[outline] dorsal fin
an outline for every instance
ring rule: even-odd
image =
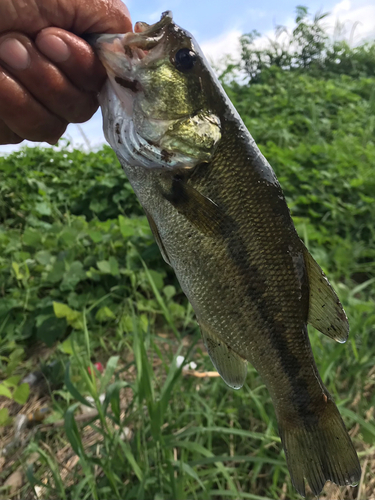
[[[200,322],[201,333],[210,358],[216,369],[227,385],[234,389],[240,389],[243,385],[246,379],[247,369],[247,361],[236,353],[221,339]]]
[[[309,307],[308,322],[315,328],[329,337],[341,343],[347,342],[349,330],[349,325],[348,320],[342,305],[337,295],[320,267],[304,246],[304,253],[310,288]]]

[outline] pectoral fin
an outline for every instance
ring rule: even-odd
[[[321,268],[316,262],[306,248],[304,248],[305,261],[309,279],[310,290],[308,322],[315,328],[329,337],[341,343],[347,342],[349,330],[349,325],[348,320],[342,305],[339,299]]]
[[[224,214],[220,207],[211,200],[199,192],[187,183],[183,177],[177,175],[173,178],[170,192],[163,194],[166,199],[193,225],[201,232],[208,236],[214,237],[223,234],[224,226],[226,219]]]
[[[212,362],[219,373],[227,385],[234,389],[240,389],[243,385],[246,379],[247,369],[247,361],[236,353],[224,342],[216,335],[210,331],[205,326],[200,323],[203,339]]]
[[[145,210],[146,215],[152,232],[155,239],[165,262],[171,266],[168,256],[161,238],[157,227],[155,222],[153,218],[147,210]]]

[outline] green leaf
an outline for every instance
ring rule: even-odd
[[[150,269],[149,268],[148,272],[155,286],[158,290],[162,290],[163,289],[164,283],[162,274],[154,270]]]
[[[92,199],[90,203],[90,209],[95,213],[99,213],[104,211],[108,206],[108,201],[105,199],[100,200],[98,199]]]
[[[0,396],[2,396],[6,397],[10,399],[12,399],[12,394],[8,388],[2,383],[0,383]]]
[[[50,252],[43,250],[41,251],[40,251],[35,254],[35,259],[36,259],[38,263],[45,266],[49,264],[52,258],[52,256]]]
[[[128,238],[134,235],[134,229],[131,225],[131,224],[130,220],[121,215],[118,217],[119,223],[121,233],[124,238]]]
[[[64,424],[66,435],[75,453],[82,459],[85,455],[84,449],[80,435],[74,416],[74,411],[78,408],[79,404],[77,403],[68,408],[65,414],[64,420]]]
[[[65,374],[65,378],[64,382],[67,389],[74,398],[81,403],[86,406],[93,408],[92,404],[87,401],[79,392],[76,388],[71,382],[69,370],[70,370],[70,362],[68,362],[66,366]]]
[[[15,401],[20,404],[23,405],[26,403],[29,396],[30,391],[30,387],[28,383],[23,383],[14,390],[13,397],[14,401]]]
[[[57,302],[53,302],[53,307],[56,318],[65,318],[69,325],[76,329],[83,329],[83,324],[82,313],[75,311],[65,304]]]
[[[74,261],[69,267],[67,271],[65,272],[62,283],[61,282],[60,289],[61,291],[65,291],[74,290],[77,284],[82,280],[86,279],[86,273],[83,268],[83,264],[79,261]]]
[[[111,356],[107,362],[105,371],[101,379],[101,392],[103,392],[113,376],[117,366],[119,360],[119,356]]]
[[[63,277],[65,272],[65,265],[64,261],[60,260],[56,260],[53,266],[46,279],[47,281],[52,283],[56,283],[62,280]]]
[[[199,477],[192,467],[186,463],[178,460],[174,462],[174,465],[178,467],[178,468],[182,468],[183,471],[190,476],[200,485],[203,490],[205,490],[205,488]]]
[[[25,354],[24,349],[17,347],[19,348],[16,348],[10,353],[7,366],[5,372],[7,376],[11,375],[18,366],[19,366],[23,359]]]
[[[40,215],[44,215],[46,216],[51,215],[51,208],[47,202],[43,201],[35,204],[35,209]]]
[[[122,449],[127,460],[131,466],[135,474],[140,482],[143,482],[143,473],[136,460],[130,448],[129,444],[123,441],[124,440],[119,440],[119,443]]]
[[[169,300],[174,297],[175,293],[176,295],[176,290],[174,286],[170,285],[168,285],[163,289],[164,293],[164,294],[168,300]]]
[[[103,403],[103,412],[106,413],[109,403],[111,404],[112,411],[118,423],[120,423],[120,401],[119,394],[121,389],[129,386],[128,382],[122,381],[117,381],[107,387],[107,389],[102,382],[101,387],[102,389],[106,388],[105,395],[105,399]]]
[[[71,226],[65,226],[62,231],[59,238],[63,245],[69,248],[69,247],[73,246],[76,242],[79,231],[75,228]]]
[[[110,271],[113,276],[119,276],[119,268],[117,259],[112,256],[110,256],[108,261],[110,266]]]
[[[10,419],[9,418],[9,412],[8,408],[1,408],[0,411],[0,426],[4,426],[8,424]]]
[[[104,260],[102,261],[97,262],[97,266],[100,271],[106,274],[111,274],[111,266],[109,262],[110,261]]]
[[[36,247],[41,243],[42,239],[40,232],[35,230],[31,228],[26,228],[24,233],[23,236],[23,243],[28,246],[32,247]]]
[[[127,333],[129,333],[133,331],[133,321],[131,316],[127,314],[123,314],[121,317],[120,322],[121,328]]]
[[[96,312],[95,319],[100,322],[105,322],[115,318],[116,317],[112,311],[106,306],[101,308]]]
[[[19,264],[16,262],[12,262],[12,267],[16,276],[17,281],[18,280],[22,280],[24,276],[19,270]]]
[[[66,354],[71,355],[73,354],[73,351],[71,337],[68,337],[66,340],[59,345],[59,349]]]
[[[14,360],[20,361],[24,356],[25,352],[23,348],[19,347],[17,347],[17,348],[13,350],[9,356],[9,359]]]
[[[95,244],[96,243],[100,243],[103,239],[103,235],[101,232],[94,230],[90,230],[89,229],[88,234]]]
[[[40,326],[37,329],[37,337],[49,346],[53,345],[55,341],[62,337],[65,333],[67,328],[67,323],[65,318],[60,319],[52,316],[42,322]]]
[[[17,387],[21,378],[22,377],[18,375],[14,375],[4,380],[2,383],[8,387],[13,388]]]

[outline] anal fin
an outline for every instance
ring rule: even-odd
[[[247,371],[247,361],[236,353],[221,339],[200,322],[200,325],[204,342],[212,362],[216,369],[227,385],[234,389],[240,389],[243,385],[246,379]]]
[[[349,330],[349,325],[348,320],[342,305],[337,295],[320,267],[304,246],[304,255],[309,281],[310,290],[308,322],[320,332],[337,341],[343,343],[347,341]]]

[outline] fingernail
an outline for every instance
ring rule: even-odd
[[[11,68],[15,70],[23,70],[29,67],[30,63],[30,57],[28,52],[26,48],[19,40],[12,38],[6,38],[0,45],[0,59],[5,63]]]
[[[65,62],[70,56],[70,50],[66,43],[60,38],[55,35],[47,35],[41,36],[36,43],[39,50],[53,62]]]

